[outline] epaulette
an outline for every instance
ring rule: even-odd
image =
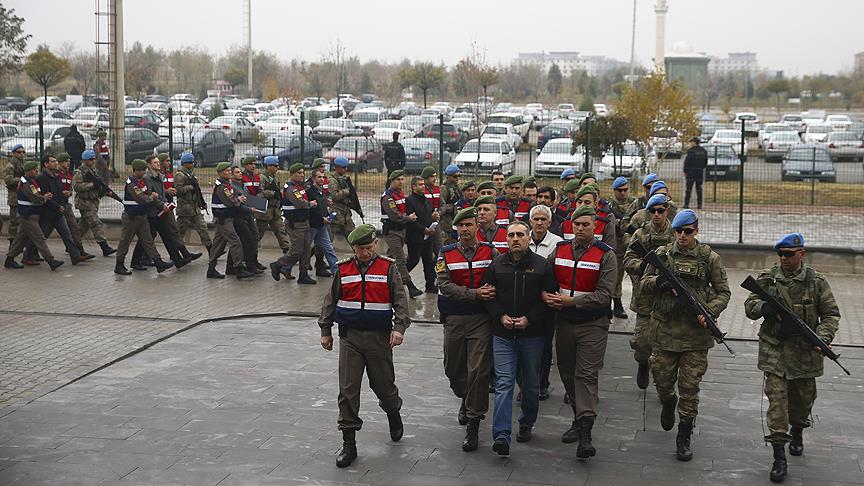
[[[477,242],[480,244],[478,245],[487,246],[494,249],[495,248],[493,244],[488,242]]]
[[[451,244],[445,245],[440,248],[440,252],[449,251],[454,249],[457,247],[457,243],[453,243]]]
[[[567,245],[571,243],[572,241],[572,239],[565,239],[556,243],[557,246]]]
[[[502,196],[504,195],[496,197],[495,201],[496,203],[504,201],[506,201],[506,196]]]
[[[385,255],[378,255],[378,258],[380,258],[384,260],[392,263],[396,260],[392,258]]]
[[[602,221],[607,223],[611,221],[608,217],[604,216],[596,216],[596,220]]]
[[[351,260],[355,257],[351,256],[338,261],[337,264],[338,265],[349,262]]]
[[[608,244],[604,242],[599,240],[595,240],[594,245],[596,246],[605,252],[611,251],[612,247],[608,245]]]

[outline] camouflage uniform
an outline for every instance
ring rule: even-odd
[[[340,234],[347,239],[347,235],[356,228],[352,216],[352,211],[349,207],[349,200],[351,193],[348,181],[349,177],[347,174],[343,175],[339,175],[334,172],[329,180],[329,194],[332,201],[331,211],[336,213],[333,223],[330,225],[331,235]]]
[[[267,210],[262,213],[255,213],[255,217],[258,231],[258,241],[263,238],[264,234],[268,231],[272,231],[283,253],[287,253],[290,249],[290,243],[288,240],[281,213],[281,195],[280,191],[281,185],[276,175],[271,176],[267,172],[261,173],[259,196],[267,199],[268,203]]]
[[[441,186],[441,207],[439,223],[439,227],[444,240],[442,246],[454,243],[455,240],[452,234],[452,221],[456,212],[455,203],[462,198],[462,193],[458,183],[447,181]]]
[[[628,246],[623,261],[623,265],[632,282],[632,294],[630,307],[636,314],[636,323],[633,335],[630,340],[630,345],[634,352],[634,359],[640,363],[647,363],[651,354],[654,329],[651,318],[652,303],[651,295],[642,291],[640,280],[644,273],[643,260]],[[667,219],[663,228],[658,229],[649,221],[634,233],[632,241],[640,241],[648,250],[653,251],[674,241],[675,237],[671,225]]]
[[[73,187],[75,194],[75,206],[80,213],[79,225],[81,238],[85,238],[89,230],[91,231],[96,242],[101,245],[107,242],[102,227],[102,223],[98,215],[101,195],[96,185],[92,182],[85,182],[85,175],[90,171],[94,176],[98,176],[94,169],[89,168],[82,164],[76,172],[73,178]]]
[[[692,421],[698,414],[699,388],[702,377],[707,369],[707,351],[714,346],[714,340],[709,331],[698,324],[694,315],[680,306],[670,291],[657,291],[656,284],[659,270],[649,265],[640,283],[645,296],[653,300],[652,317],[655,327],[652,353],[649,360],[658,394],[663,402],[675,397],[675,385],[677,381],[680,398],[677,407],[679,418]],[[665,260],[672,269],[705,305],[711,314],[716,317],[727,307],[731,295],[726,273],[719,256],[708,245],[697,242],[693,248],[679,249],[677,241],[655,250],[660,259]]]
[[[9,157],[5,168],[4,181],[7,188],[7,201],[9,208],[9,225],[8,232],[10,243],[16,236],[18,231],[19,219],[17,208],[17,190],[20,179],[24,176],[23,161],[15,157]]]
[[[212,241],[202,214],[201,215],[200,204],[195,186],[196,182],[201,187],[193,171],[181,167],[174,175],[174,184],[177,194],[177,207],[176,211],[178,232],[181,240],[185,241],[185,237],[190,229],[195,229],[203,245],[209,249],[212,245]]]
[[[645,208],[646,201],[639,209],[635,210],[629,218],[629,222],[626,226],[626,231],[631,237],[624,240],[628,246],[633,234],[647,222],[650,221],[650,216]],[[668,203],[668,208],[666,212],[667,218],[671,223],[678,212],[678,209],[671,200]],[[636,202],[633,207],[631,205],[631,210],[635,209]]]
[[[608,243],[614,247],[618,265],[618,271],[616,279],[616,286],[613,298],[620,299],[622,294],[622,283],[625,270],[623,261],[627,246],[625,241],[626,229],[628,223],[624,221],[628,211],[632,206],[634,198],[629,197],[624,201],[618,201],[617,198],[612,198],[609,202],[609,208],[615,219],[615,243]]]
[[[765,437],[766,442],[785,444],[790,441],[789,426],[801,429],[809,427],[811,410],[817,395],[815,378],[823,374],[823,356],[795,330],[793,324],[780,321],[773,315],[763,316],[762,309],[764,302],[752,293],[745,301],[745,310],[747,317],[754,320],[764,317],[759,334],[758,368],[765,373],[765,393],[769,400],[767,418],[770,434]],[[803,263],[799,270],[788,275],[777,265],[760,273],[757,279],[760,285],[785,303],[815,331],[818,336],[828,343],[832,341],[838,329],[840,313],[829,285],[824,276]]]

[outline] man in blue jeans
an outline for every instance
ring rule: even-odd
[[[329,273],[322,269],[317,272],[315,276],[329,277],[336,272],[337,260],[328,229],[331,222],[330,213],[330,203],[324,189],[326,181],[326,176],[324,172],[316,171],[310,180],[305,189],[310,199],[317,201],[317,205],[310,209],[309,227],[310,226],[309,236],[312,248],[322,248],[329,267]]]
[[[493,441],[493,451],[500,455],[509,455],[511,438],[513,397],[517,371],[521,376],[521,413],[518,419],[519,428],[516,440],[524,443],[531,439],[532,429],[538,415],[541,364],[552,313],[542,300],[542,292],[557,289],[553,265],[546,259],[530,251],[531,230],[527,223],[515,220],[507,227],[507,240],[509,251],[494,259],[482,281],[496,287],[496,299],[484,303],[492,318],[494,371],[496,379],[492,429]]]

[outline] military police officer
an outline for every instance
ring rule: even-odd
[[[452,222],[457,211],[455,203],[462,198],[462,193],[459,185],[459,181],[461,174],[458,165],[454,164],[450,164],[444,169],[445,181],[441,191],[441,207],[439,225],[442,232],[444,245],[453,243],[455,240],[452,233]]]
[[[95,168],[96,154],[91,150],[85,150],[82,154],[82,164],[76,172],[73,178],[73,186],[75,194],[75,206],[81,214],[79,225],[82,239],[90,231],[102,250],[103,256],[107,257],[115,253],[115,249],[109,246],[102,230],[102,223],[98,215],[100,200],[103,195],[96,183],[87,181],[88,178],[100,178]]]
[[[19,215],[17,211],[17,198],[16,193],[20,180],[24,175],[24,161],[26,153],[22,144],[17,144],[10,149],[10,156],[5,169],[5,175],[4,180],[7,190],[7,202],[10,209],[8,234],[10,243],[17,236],[17,232],[19,221]]]
[[[271,231],[276,239],[279,246],[283,253],[287,253],[290,249],[290,245],[281,216],[280,193],[281,185],[278,179],[279,162],[278,157],[270,155],[264,158],[263,164],[265,168],[264,174],[260,175],[260,190],[259,194],[267,200],[267,209],[263,212],[256,212],[255,216],[258,230],[259,242],[267,231]]]
[[[403,191],[404,181],[404,174],[402,170],[395,170],[388,175],[389,186],[382,196],[380,201],[382,228],[384,239],[388,246],[387,256],[393,259],[402,279],[403,283],[407,286],[410,297],[415,298],[424,292],[415,286],[408,271],[406,263],[405,242],[406,224],[416,221],[417,217],[415,213],[407,214],[406,207],[406,199]]]
[[[217,179],[214,184],[210,206],[213,211],[214,222],[216,229],[210,254],[208,269],[206,277],[214,279],[222,279],[226,276],[216,269],[218,259],[225,251],[227,246],[229,250],[228,257],[229,261],[228,266],[235,268],[235,276],[239,279],[251,277],[255,275],[245,267],[245,257],[243,245],[235,229],[234,219],[240,217],[239,208],[245,201],[245,195],[236,195],[231,183],[231,164],[227,162],[222,162],[216,165]]]
[[[200,210],[208,208],[200,188],[200,184],[194,172],[195,157],[192,153],[186,152],[181,155],[181,167],[175,175],[175,186],[177,197],[177,225],[180,239],[184,240],[189,230],[194,229],[198,234],[201,242],[209,252],[212,246],[212,241],[202,214]]]
[[[16,212],[19,217],[16,229],[17,233],[11,243],[4,266],[8,268],[19,269],[23,266],[14,260],[23,251],[26,243],[33,244],[53,271],[65,262],[55,259],[47,246],[44,234],[39,224],[39,219],[44,206],[52,203],[52,192],[43,193],[36,180],[39,164],[33,161],[23,163],[21,167],[23,174],[20,178],[13,195],[16,199],[16,204],[11,210]]]
[[[291,242],[291,250],[276,261],[270,264],[271,276],[278,281],[281,275],[285,275],[287,279],[293,279],[291,272],[294,265],[299,263],[300,273],[298,284],[317,284],[316,280],[311,278],[308,273],[311,254],[311,242],[309,237],[310,225],[309,227],[310,208],[317,207],[317,201],[310,199],[304,187],[304,165],[298,161],[289,167],[289,179],[283,187],[281,204],[287,227],[287,232]]]
[[[333,175],[330,179],[329,184],[330,199],[334,202],[330,210],[336,213],[330,228],[334,235],[339,234],[346,238],[354,230],[355,226],[353,221],[351,208],[353,196],[352,195],[356,190],[347,174],[347,170],[349,162],[347,158],[343,156],[339,156],[334,159],[333,164]]]

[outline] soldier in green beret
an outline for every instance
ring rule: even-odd
[[[521,220],[526,221],[533,201],[523,197],[522,192],[523,176],[512,175],[504,181],[505,191],[505,195],[501,196],[496,199],[496,204],[498,208],[509,210],[509,221],[499,220],[495,222],[500,225],[506,225],[514,220]]]
[[[461,176],[461,172],[459,168],[456,164],[450,164],[444,170],[445,180],[441,192],[441,218],[438,223],[441,229],[443,238],[442,244],[451,244],[454,240],[452,236],[452,220],[458,210],[454,204],[463,197],[459,184]]]
[[[393,170],[388,177],[389,186],[382,196],[380,201],[382,228],[382,233],[388,245],[387,256],[393,259],[403,281],[407,287],[412,299],[425,293],[414,285],[407,267],[407,259],[404,248],[407,224],[416,221],[417,217],[415,213],[408,214],[406,208],[406,197],[403,191],[404,181],[404,172],[400,170]]]
[[[64,262],[60,260],[55,260],[46,242],[45,236],[39,223],[39,219],[45,205],[51,207],[53,194],[49,192],[43,193],[36,180],[39,165],[32,160],[21,165],[22,175],[13,195],[16,199],[17,205],[11,209],[17,212],[19,218],[15,236],[10,246],[4,266],[13,269],[24,268],[14,260],[25,248],[25,244],[31,243],[49,265],[52,271],[61,266]]]
[[[57,155],[59,166],[57,174],[61,181],[63,190],[63,194],[65,201],[63,214],[72,236],[81,254],[90,259],[94,258],[95,256],[86,252],[83,247],[82,234],[80,228],[76,219],[71,199],[73,192],[73,182],[74,174],[71,169],[71,160],[68,153],[63,152]]]
[[[235,228],[234,219],[240,217],[240,208],[245,201],[245,195],[238,195],[232,187],[231,178],[232,169],[230,162],[222,162],[216,165],[217,179],[214,184],[210,206],[212,210],[214,222],[216,228],[210,253],[208,269],[206,277],[213,279],[224,279],[225,275],[219,272],[216,268],[219,259],[227,247],[230,267],[234,269],[235,276],[239,279],[251,277],[255,275],[251,270],[246,268],[245,263],[246,257],[242,242]]]
[[[356,433],[364,425],[359,416],[360,398],[364,369],[381,408],[387,415],[391,441],[399,441],[402,437],[404,429],[400,413],[402,402],[395,380],[392,348],[402,344],[405,331],[410,325],[409,309],[404,287],[393,259],[377,254],[377,240],[375,227],[364,223],[354,229],[347,237],[355,255],[339,262],[329,292],[325,297],[318,323],[321,330],[320,344],[326,351],[333,349],[332,325],[339,324],[338,333],[340,337],[338,370],[339,386],[338,406],[339,410],[338,427],[343,433],[343,447],[336,461],[337,467],[343,468],[349,466],[357,456]]]
[[[455,206],[457,211],[468,207],[472,207],[477,197],[477,184],[473,181],[467,181],[460,186],[462,197],[456,201]]]
[[[494,198],[497,197],[497,190],[494,183],[490,180],[488,181],[484,181],[477,185],[478,197],[490,196]]]
[[[286,231],[291,242],[291,250],[276,261],[270,264],[271,276],[278,281],[283,274],[288,280],[296,278],[291,273],[294,265],[299,263],[299,275],[298,284],[317,284],[317,281],[309,276],[311,252],[310,227],[309,223],[310,209],[317,207],[317,201],[309,198],[304,186],[305,174],[303,163],[298,162],[289,166],[289,179],[283,187],[281,205],[287,227]]]

